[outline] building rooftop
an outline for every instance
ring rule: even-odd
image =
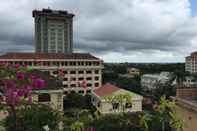
[[[92,60],[98,60],[100,59],[88,53],[8,53],[0,56],[0,60],[3,59],[80,59],[85,60],[83,59]]]
[[[197,56],[197,51],[193,52],[192,51],[191,56]]]
[[[95,90],[94,91],[95,94],[101,97],[104,96],[108,95],[116,91],[120,90],[121,89],[116,86],[109,83],[106,84],[102,86],[102,87]]]
[[[95,93],[98,97],[103,98],[105,98],[107,96],[112,96],[120,94],[128,94],[133,97],[134,96],[133,100],[134,99],[142,99],[143,97],[135,93],[128,91],[124,89],[122,89],[116,86],[109,83],[106,84],[99,88],[94,90],[94,95]]]
[[[70,18],[74,17],[74,14],[70,13],[69,13],[65,10],[53,10],[48,8],[48,9],[37,10],[33,10],[32,15],[34,18],[36,15],[40,15],[53,16],[57,16],[57,15],[61,17],[61,16],[64,17],[70,17]]]

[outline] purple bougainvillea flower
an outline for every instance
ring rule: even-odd
[[[33,84],[35,88],[41,88],[45,87],[45,81],[39,78],[35,79]]]
[[[24,80],[25,78],[25,74],[22,72],[17,72],[17,74],[16,75],[18,80]]]
[[[29,79],[33,81],[34,80],[36,79],[36,76],[31,74],[29,75]]]
[[[15,64],[15,68],[18,69],[20,66],[20,64]]]
[[[3,81],[5,86],[4,85],[5,90],[8,89],[13,88],[11,89],[16,89],[16,85],[15,81],[11,80],[5,80]]]

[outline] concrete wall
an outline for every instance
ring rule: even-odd
[[[181,106],[177,106],[177,114],[180,119],[184,120],[185,124],[185,126],[183,130],[184,131],[196,131],[197,129],[197,112],[195,112],[186,108],[185,108]]]
[[[119,106],[119,109],[114,110],[112,106],[112,103],[110,102],[105,101],[101,101],[100,98],[96,97],[98,96],[93,96],[94,101],[93,99],[92,101],[93,105],[103,114],[112,113],[116,113],[123,112],[122,108]],[[124,112],[135,112],[142,111],[142,99],[137,99],[139,100],[134,99],[136,100],[131,100],[132,102],[132,108],[128,108],[126,109],[125,107]],[[98,103],[100,103],[100,106],[98,106]]]
[[[50,94],[51,100],[50,102],[39,102],[42,104],[47,104],[48,105],[54,109],[59,111],[63,111],[63,93],[47,93]],[[39,93],[35,93],[37,94],[32,94],[33,100],[34,102],[38,102],[38,99]]]

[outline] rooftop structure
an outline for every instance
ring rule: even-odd
[[[45,9],[40,10],[34,10],[32,13],[33,18],[34,16],[35,22],[35,44],[36,52],[53,53],[71,53],[73,49],[73,20],[74,14],[68,13],[67,11],[63,10],[57,10]]]

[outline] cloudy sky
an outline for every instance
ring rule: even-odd
[[[74,47],[76,52],[89,52],[101,58],[107,62],[184,62],[184,57],[188,55],[193,51],[197,50],[197,0],[117,0],[16,0],[3,0],[0,5],[0,53],[24,51],[22,52],[34,51],[34,26],[33,19],[31,14],[33,9],[51,8],[52,9],[63,9],[73,13],[76,15],[74,19]]]

